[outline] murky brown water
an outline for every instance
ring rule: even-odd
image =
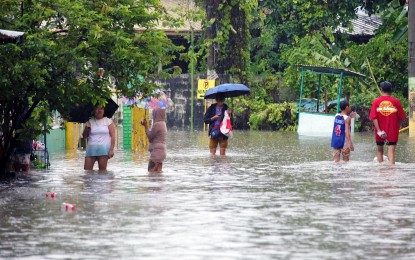
[[[356,149],[349,164],[332,164],[328,138],[300,137],[295,133],[255,132],[235,132],[225,158],[209,157],[207,137],[202,133],[191,133],[183,131],[169,131],[168,155],[162,176],[149,176],[146,171],[148,154],[117,150],[115,158],[110,160],[108,174],[82,171],[84,152],[78,152],[75,158],[71,154],[55,153],[51,155],[51,169],[44,171],[37,170],[9,186],[0,183],[0,258],[51,259],[108,259],[112,258],[165,259],[415,259],[415,140],[402,135],[397,150],[397,164],[393,167],[373,163],[375,148],[372,137],[366,133],[354,135]],[[75,211],[66,212],[62,207],[63,202],[75,205]],[[56,192],[55,199],[46,198],[45,193]]]

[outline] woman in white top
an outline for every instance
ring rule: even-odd
[[[104,107],[96,106],[94,112],[95,117],[86,122],[86,126],[83,132],[83,137],[88,139],[88,144],[86,152],[84,167],[85,170],[92,170],[94,165],[97,160],[98,162],[99,170],[106,170],[108,160],[114,156],[115,134],[115,126],[112,120],[104,116]]]

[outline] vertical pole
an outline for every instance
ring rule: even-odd
[[[358,76],[356,80],[355,98],[355,103],[353,111],[357,112],[358,102],[358,87],[360,82],[360,78]],[[354,129],[356,126],[356,121],[357,121],[356,117],[351,120],[353,120],[352,123],[353,121],[352,128],[352,133],[354,133]]]
[[[65,146],[66,150],[74,149],[73,145],[74,135],[74,123],[72,122],[66,122],[65,125],[65,131],[66,137],[65,135],[66,144]]]
[[[300,114],[300,110],[302,103],[302,95],[303,91],[304,77],[304,68],[302,67],[301,81],[300,90],[300,97],[298,110],[299,116]]]
[[[76,150],[77,144],[75,141],[75,128],[77,123],[71,122],[66,122],[65,127],[66,135],[65,133],[66,149],[68,158],[72,159],[76,158]]]
[[[415,0],[407,0],[408,6],[408,87],[409,95],[408,93],[409,103],[409,137],[415,137],[415,121],[414,117],[415,101]]]
[[[47,137],[46,132],[44,132],[44,138],[45,150],[47,147]],[[47,118],[44,123],[43,130],[45,131],[46,130],[47,126]]]
[[[321,82],[322,74],[319,74],[318,88],[317,99],[317,111],[316,111],[318,114],[319,110],[320,97],[321,87]]]
[[[339,113],[340,111],[340,99],[342,91],[342,86],[343,72],[341,72],[340,76],[340,80],[338,90],[337,102],[336,113]]]
[[[118,119],[119,115],[119,113],[117,110],[116,112],[114,125],[115,125],[116,144],[117,150],[119,147],[119,140],[118,136],[119,132],[118,126],[119,118]],[[117,98],[117,102],[118,104],[118,100]],[[118,107],[121,108],[121,106]]]
[[[214,33],[214,29],[213,24],[209,24],[206,28],[206,37],[207,41],[210,41],[209,53],[207,59],[207,66],[208,74],[213,70],[214,62],[214,48],[213,43]],[[214,0],[209,0],[207,1],[206,10],[206,19],[208,23],[210,23],[214,16],[213,17]]]
[[[205,98],[204,101],[204,113],[202,114],[205,114],[207,109],[207,104]],[[203,124],[204,130],[205,132],[206,130],[206,124]]]
[[[190,125],[190,129],[193,133],[194,127],[194,85],[194,33],[192,25],[191,27],[191,69],[191,108]]]
[[[354,111],[357,111],[358,101],[358,88],[360,80],[358,77],[357,80],[355,92],[355,102]]]
[[[79,142],[80,136],[79,132],[80,128],[80,123],[75,123],[75,137],[74,139],[75,145],[74,145],[76,150],[77,147],[79,147]]]

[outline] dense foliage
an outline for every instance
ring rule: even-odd
[[[281,129],[263,116],[263,110],[273,111],[274,103],[297,100],[299,96],[300,72],[297,65],[302,64],[342,68],[359,72],[368,76],[359,83],[359,98],[361,110],[367,109],[371,101],[377,94],[377,80],[391,80],[396,86],[397,96],[406,96],[406,74],[401,72],[406,65],[404,58],[406,54],[405,43],[400,46],[392,46],[394,41],[405,39],[407,21],[404,0],[392,0],[388,1],[378,0],[325,1],[319,0],[304,1],[300,0],[287,0],[238,1],[224,0],[217,1],[209,0],[196,0],[197,4],[206,10],[208,18],[204,30],[213,27],[216,33],[210,38],[202,38],[201,50],[215,57],[215,67],[219,72],[236,74],[235,81],[250,84],[254,94],[247,98],[247,102],[240,102],[236,106],[244,119],[248,113],[250,127],[265,129]],[[347,33],[341,33],[336,29],[340,26],[352,30],[351,20],[356,18],[358,9],[370,15],[382,15],[383,24],[369,44],[358,45],[350,41]],[[245,20],[249,22],[249,35],[238,35],[232,31],[236,24],[244,31],[246,24],[233,22],[232,19],[222,19],[230,16],[235,5],[239,7],[238,12],[242,13]],[[336,97],[339,78],[325,77],[321,82],[330,99]],[[240,43],[238,47],[249,53],[249,62],[244,66],[235,61],[242,56],[230,47],[229,34]],[[317,78],[312,76],[306,76],[305,95],[315,97]],[[355,78],[346,78],[343,91],[353,93],[357,83]],[[209,16],[209,9],[214,9],[213,17]],[[270,114],[269,117],[277,118],[279,116]],[[208,50],[212,44],[215,51]],[[382,41],[387,41],[385,45],[381,45]],[[390,66],[384,66],[386,61]]]
[[[368,76],[359,85],[359,99],[362,111],[368,108],[372,99],[378,94],[377,83],[385,79],[395,83],[397,96],[402,98],[407,95],[407,44],[405,40],[407,25],[406,13],[403,0],[333,0],[195,0],[204,11],[207,18],[203,19],[200,12],[186,12],[180,18],[194,21],[203,20],[205,33],[184,57],[194,65],[199,60],[198,71],[206,71],[204,60],[213,61],[212,68],[220,74],[231,74],[233,81],[248,84],[252,89],[253,94],[245,98],[238,98],[235,107],[237,114],[246,116],[250,127],[254,129],[295,130],[296,118],[295,114],[301,75],[297,65],[302,64],[342,68],[359,72]],[[174,26],[178,21],[168,16],[158,0],[113,0],[109,1],[69,0],[42,0],[36,1],[0,0],[0,28],[25,32],[25,36],[17,42],[5,42],[0,45],[0,53],[3,63],[0,67],[0,119],[2,123],[0,149],[0,169],[4,169],[5,164],[12,151],[13,140],[33,137],[39,134],[54,108],[66,116],[73,103],[95,102],[103,104],[113,91],[133,97],[138,89],[145,94],[150,93],[155,86],[148,82],[149,77],[160,76],[159,68],[170,63],[174,51],[181,47],[173,45],[163,32],[154,28],[162,21]],[[370,14],[381,14],[383,23],[371,40],[364,44],[357,44],[349,40],[347,33],[338,33],[338,26],[351,28],[351,20],[355,18],[358,7]],[[324,77],[321,82],[330,99],[335,96],[338,78]],[[316,77],[311,76],[306,79],[304,93],[310,97],[316,97]],[[344,91],[353,92],[356,82],[354,78],[346,78]],[[143,76],[145,80],[130,80],[137,75]],[[98,70],[104,71],[103,78],[98,75]]]
[[[205,57],[211,56],[215,62],[212,69],[216,70],[218,74],[232,74],[236,81],[247,83],[250,71],[249,67],[250,57],[250,46],[251,36],[249,31],[250,25],[253,20],[252,12],[257,9],[257,0],[219,0],[201,0],[196,2],[206,10],[207,16],[207,20],[204,25],[204,28],[207,33],[201,38],[202,46],[205,48],[201,51],[207,55]]]
[[[19,138],[36,136],[52,110],[57,110],[66,115],[74,103],[83,103],[90,102],[103,104],[114,90],[132,97],[137,89],[147,94],[155,87],[144,80],[131,82],[131,77],[140,74],[146,78],[157,75],[159,65],[169,64],[171,58],[170,53],[176,48],[161,30],[154,30],[160,21],[167,20],[165,10],[157,0],[144,0],[140,1],[128,0],[95,1],[83,0],[42,0],[36,1],[0,0],[0,28],[24,32],[25,36],[17,44],[11,43],[0,44],[0,53],[3,63],[0,67],[0,121],[2,125],[0,140],[0,170],[4,170],[8,158],[12,151],[13,141]],[[101,68],[104,72],[103,77],[99,77],[98,72]]]
[[[398,38],[402,39],[405,32],[403,25],[407,25],[406,14],[403,8],[404,1],[370,1],[364,0],[342,1],[328,1],[314,0],[310,1],[292,0],[264,0],[258,2],[258,8],[242,9],[246,14],[246,19],[250,21],[250,35],[249,44],[250,62],[245,73],[248,77],[248,83],[252,88],[254,94],[249,97],[247,102],[241,102],[239,111],[249,111],[251,127],[262,129],[281,129],[271,118],[279,118],[277,110],[273,109],[275,103],[298,100],[301,73],[298,68],[298,64],[335,67],[352,70],[369,76],[359,83],[359,93],[360,109],[367,110],[372,99],[379,94],[376,83],[382,80],[389,80],[395,84],[398,97],[406,96],[407,88],[406,75],[407,57],[407,46],[403,41],[399,43],[393,42]],[[341,33],[337,31],[338,26],[347,27],[351,30],[351,20],[357,18],[356,12],[358,8],[370,14],[382,14],[383,25],[372,40],[366,44],[358,44],[351,42],[346,33]],[[335,98],[339,79],[334,77],[323,77],[322,84],[327,91],[329,100]],[[305,83],[305,95],[309,97],[316,97],[317,77],[308,76]],[[344,92],[355,93],[354,89],[357,83],[355,78],[346,78],[344,84]],[[226,51],[224,61],[234,60],[234,53]],[[216,17],[225,16],[221,13],[226,9],[217,9]],[[222,34],[225,26],[214,27]],[[226,46],[226,40],[215,39],[221,44]],[[215,1],[217,5],[224,4],[230,1]],[[212,1],[198,1],[207,4]],[[229,68],[227,72],[233,71]]]

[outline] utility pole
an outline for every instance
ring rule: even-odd
[[[207,74],[209,75],[212,70],[213,70],[214,64],[214,48],[213,44],[214,34],[214,26],[213,24],[209,24],[206,30],[206,40],[211,41],[211,45],[209,49],[209,53],[207,59]],[[206,11],[206,19],[208,23],[210,23],[213,17],[214,0],[209,0],[208,2],[207,0]]]
[[[194,102],[195,97],[194,92],[194,69],[195,65],[194,52],[194,31],[192,23],[190,26],[191,28],[191,54],[192,52],[191,59],[191,114],[190,129],[192,133],[194,129],[194,106],[195,100]]]
[[[409,137],[415,137],[415,120],[414,116],[415,104],[415,0],[407,0],[408,6],[408,91],[409,91],[408,95],[409,101]]]
[[[190,131],[193,132],[194,128],[194,105],[195,101],[194,88],[194,73],[195,61],[194,40],[194,30],[193,26],[194,18],[194,11],[195,7],[193,5],[193,1],[188,0],[187,3],[187,13],[186,15],[189,22],[190,30],[190,48],[189,52],[190,56],[190,72],[191,97],[191,106],[190,127]]]

